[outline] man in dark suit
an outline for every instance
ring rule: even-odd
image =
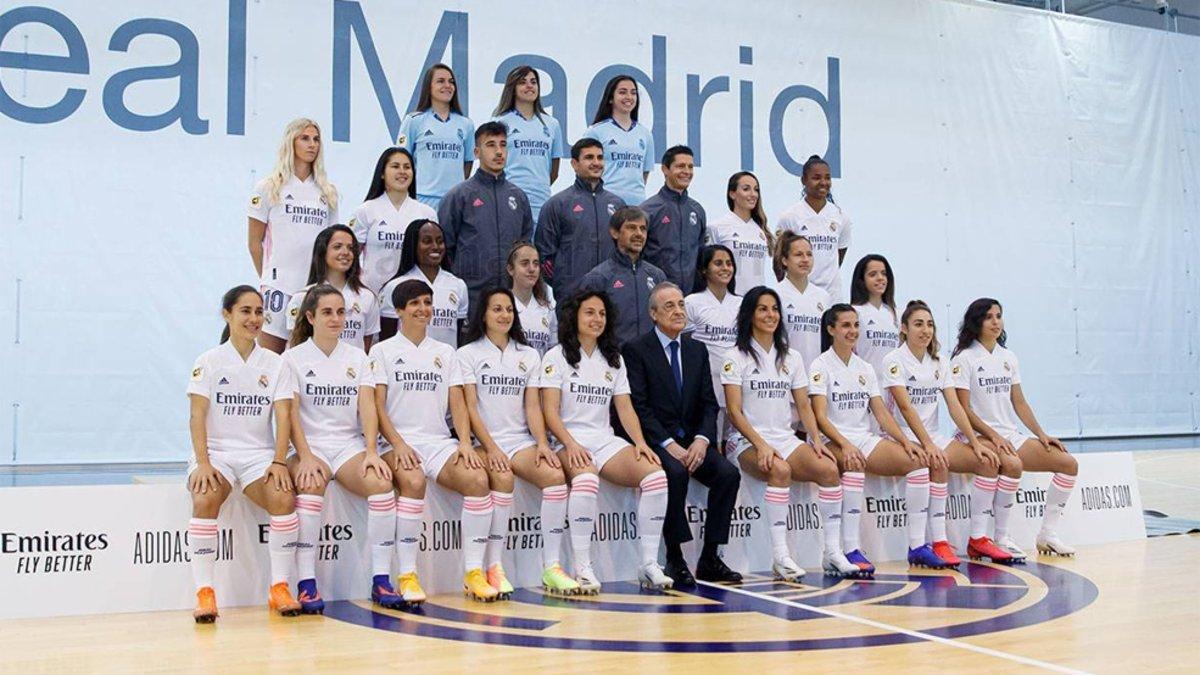
[[[695,580],[682,556],[681,544],[692,539],[685,512],[685,503],[690,476],[709,488],[708,505],[704,531],[704,545],[696,569],[696,577],[706,581],[739,583],[741,575],[727,567],[718,554],[718,547],[728,541],[731,518],[738,492],[740,472],[717,451],[716,421],[719,408],[715,397],[706,346],[682,333],[686,323],[683,294],[675,284],[664,281],[653,288],[649,300],[649,311],[656,328],[624,345],[623,354],[633,400],[647,442],[658,454],[668,478],[669,494],[663,536],[667,550],[666,574],[679,586],[694,585]]]

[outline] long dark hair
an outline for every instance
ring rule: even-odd
[[[889,307],[895,319],[896,313],[894,297],[895,293],[895,280],[893,271],[887,259],[879,254],[867,254],[857,262],[852,273],[851,290],[851,305],[863,305],[868,303],[870,295],[864,278],[869,262],[879,262],[883,264],[887,283],[882,299],[883,304]]]
[[[999,301],[991,298],[980,298],[970,303],[958,328],[957,342],[952,354],[952,358],[970,346],[979,336],[983,320],[992,306],[999,307],[1003,316],[1003,307]],[[996,342],[1002,347],[1006,346],[1007,336],[1006,331],[1002,331]]]
[[[763,204],[761,190],[761,183],[755,174],[749,171],[740,171],[731,175],[727,185],[726,196],[727,207],[733,213],[735,201],[729,194],[735,192],[741,178],[748,177],[754,179],[755,183],[759,188],[759,199],[751,213],[751,218],[761,229],[766,239],[768,246],[768,250],[773,250],[774,244],[774,237],[767,225],[768,221]]]
[[[622,81],[627,80],[633,83],[637,94],[637,101],[631,112],[631,119],[637,122],[640,105],[640,92],[637,81],[631,76],[627,75],[617,75],[608,81],[605,87],[598,108],[591,124],[596,124],[612,117],[612,113],[613,107],[611,101],[615,91],[616,86]]]
[[[420,229],[428,223],[435,226],[445,234],[440,225],[435,221],[428,219],[418,219],[413,221],[407,226],[401,246],[401,252],[399,266],[392,279],[403,276],[417,266],[417,251]],[[450,264],[447,256],[443,255],[439,268],[450,272]]]
[[[802,180],[806,177],[812,168],[819,165],[824,165],[829,168],[828,164],[821,156],[813,154],[809,157],[803,165],[801,176]],[[836,204],[831,190],[826,198],[828,202]]]
[[[535,245],[525,240],[517,240],[512,245],[507,254],[504,274],[507,287],[510,288],[514,285],[514,281],[511,275],[507,273],[508,268],[515,265],[515,257],[520,250],[527,247],[533,249],[538,253],[540,262],[540,253]],[[538,279],[533,288],[532,293],[536,301],[544,307],[549,306],[549,295],[544,277],[539,264],[539,272]]]
[[[788,230],[784,230],[780,234],[775,246],[772,262],[773,271],[777,280],[782,281],[786,275],[786,269],[783,261],[790,255],[792,245],[798,242],[802,241],[808,244],[811,251],[812,247],[812,243],[807,237]]]
[[[434,72],[440,69],[449,72],[453,80],[454,76],[453,70],[449,66],[442,63],[436,63],[429,68],[425,73],[422,79],[421,88],[416,108],[416,112],[423,112],[429,109],[432,105],[431,88],[434,75]],[[455,90],[449,105],[451,111],[460,115],[464,114],[463,113],[459,102],[457,84],[455,80]]]
[[[753,335],[753,321],[755,312],[759,299],[765,295],[773,296],[780,314],[780,318],[772,337],[773,345],[776,351],[776,367],[784,364],[789,349],[788,334],[783,321],[781,300],[777,292],[770,288],[763,286],[756,286],[746,293],[739,308],[736,321],[737,332],[735,344],[738,350],[751,356],[758,365],[758,358],[752,347]]]
[[[857,315],[857,311],[850,305],[845,303],[836,303],[823,313],[821,321],[821,352],[823,353],[831,348],[833,344],[833,337],[828,330],[837,324],[837,318],[841,313],[850,312]]]
[[[593,290],[582,290],[569,297],[559,308],[559,316],[558,339],[567,362],[574,368],[578,367],[581,359],[581,347],[578,335],[578,313],[583,302],[593,298],[598,298],[603,302],[606,318],[605,328],[597,340],[597,345],[609,366],[615,368],[620,367],[620,347],[616,336],[617,310],[606,293]]]
[[[224,312],[231,312],[243,294],[249,293],[261,297],[259,291],[253,287],[248,285],[242,284],[229,289],[222,297],[222,308]],[[223,344],[230,339],[230,328],[227,321],[221,333],[219,344]]]
[[[532,73],[537,83],[539,96],[533,103],[534,114],[540,119],[546,112],[541,102],[541,92],[540,75],[536,69],[528,65],[520,65],[509,72],[504,83],[498,104],[493,112],[493,116],[500,116],[516,108],[516,95],[515,90],[519,84],[528,74]]]
[[[407,192],[409,198],[416,199],[416,185],[417,181],[416,164],[412,155],[407,149],[393,146],[386,149],[382,152],[378,160],[364,201],[373,200],[386,192],[386,188],[383,173],[391,159],[392,155],[399,153],[405,155],[408,159],[412,168],[412,177]]]
[[[716,253],[723,251],[728,255],[732,264],[734,273],[727,286],[727,293],[735,293],[735,286],[737,267],[736,259],[731,249],[721,244],[710,244],[701,248],[698,254],[696,272],[692,292],[697,293],[705,291],[708,283],[705,274],[709,265],[715,257]]]
[[[352,229],[342,224],[336,224],[328,227],[319,232],[314,241],[313,250],[308,281],[309,285],[326,282],[326,277],[328,273],[328,265],[326,259],[328,248],[335,232],[344,232],[351,238],[352,262],[346,273],[347,284],[357,292],[361,292],[364,287],[360,280],[361,270],[358,241]]]
[[[936,322],[934,321],[932,311],[924,300],[916,299],[908,302],[906,307],[902,315],[900,323],[903,327],[916,311],[926,311],[930,316],[931,324],[933,328],[933,337],[927,348],[927,352],[934,361],[938,361],[939,357],[940,345],[937,338],[936,329]],[[902,329],[899,333],[899,343],[902,345],[907,342],[907,332]]]
[[[487,336],[485,319],[489,304],[493,296],[498,294],[506,296],[509,300],[513,309],[513,322],[508,331],[509,339],[523,345],[528,345],[519,317],[516,300],[511,290],[498,286],[494,286],[484,289],[478,296],[480,301],[473,303],[469,320],[464,335],[462,343],[467,346]]]
[[[342,296],[341,291],[326,283],[319,283],[308,290],[304,297],[295,320],[295,325],[288,342],[288,347],[294,347],[305,342],[313,336],[313,326],[308,317],[308,313],[315,313],[321,298],[330,295]]]

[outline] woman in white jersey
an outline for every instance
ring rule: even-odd
[[[432,208],[416,199],[416,172],[412,154],[404,148],[392,147],[383,151],[377,163],[365,200],[354,212],[349,224],[361,246],[362,283],[375,293],[379,293],[385,283],[394,276],[399,264],[404,233],[411,222],[421,219],[437,220],[436,212]]]
[[[508,155],[504,170],[506,178],[525,192],[530,204],[533,221],[537,222],[540,209],[550,196],[551,185],[557,180],[560,162],[564,154],[562,134],[558,119],[546,112],[541,102],[540,77],[536,68],[522,64],[510,71],[505,80],[498,104],[493,113],[495,120],[504,123],[508,129]]]
[[[313,240],[320,231],[337,222],[338,192],[326,177],[319,125],[310,119],[298,118],[287,125],[275,165],[270,174],[255,186],[248,208],[248,244],[252,262],[259,276],[264,303],[264,319],[266,327],[286,325],[286,309],[293,295],[303,288],[310,265]],[[285,348],[286,340],[264,331],[258,339],[261,345],[279,354]]]
[[[396,508],[390,468],[377,452],[378,427],[374,399],[374,378],[365,352],[338,339],[345,324],[345,306],[342,293],[329,284],[318,284],[306,292],[283,359],[291,370],[296,384],[298,414],[292,416],[291,437],[295,452],[288,462],[297,491],[296,506],[300,519],[297,544],[298,596],[304,613],[324,613],[324,603],[317,588],[315,569],[318,538],[322,523],[324,496],[328,482],[336,479],[344,489],[368,500],[367,542],[372,570],[371,601],[391,609],[404,605],[389,581],[394,543]]]
[[[794,561],[788,548],[786,523],[792,482],[811,481],[818,484],[818,502],[825,528],[822,564],[827,573],[839,576],[859,576],[864,573],[843,555],[840,538],[842,492],[836,461],[821,439],[808,397],[806,370],[797,352],[788,348],[787,334],[782,325],[779,296],[773,290],[760,286],[750,290],[741,302],[736,320],[736,346],[728,351],[720,373],[731,420],[737,431],[729,440],[726,446],[744,473],[766,484],[765,508],[773,550],[773,571],[777,579],[796,581],[806,573]],[[792,418],[798,417],[813,444],[802,442],[791,428]]]
[[[524,336],[529,345],[542,355],[557,343],[558,326],[555,301],[551,290],[542,276],[540,255],[534,245],[526,241],[517,241],[510,247],[506,262],[506,271],[511,281],[511,287]]]
[[[735,345],[737,330],[737,316],[743,298],[735,293],[738,267],[734,254],[726,245],[710,244],[700,250],[693,293],[687,296],[684,303],[687,320],[685,331],[690,331],[693,337],[707,346],[715,394],[721,410],[721,418],[718,422],[718,432],[723,438],[728,435],[725,393],[720,381],[721,369],[726,361],[726,352]]]
[[[645,183],[657,158],[653,135],[649,128],[639,122],[640,96],[636,80],[626,75],[618,75],[607,81],[591,126],[584,132],[583,137],[596,139],[602,143],[604,154],[603,187],[620,197],[627,205],[635,206],[646,200]]]
[[[892,269],[884,256],[876,254],[868,254],[858,261],[854,268],[851,283],[851,304],[858,313],[860,326],[859,337],[854,349],[855,353],[870,364],[880,376],[884,356],[899,347],[899,333],[895,303],[895,281]]]
[[[811,365],[809,391],[817,421],[830,449],[836,456],[842,473],[843,501],[843,545],[848,559],[869,574],[874,574],[874,567],[860,549],[859,524],[863,500],[864,473],[886,476],[906,476],[905,496],[910,562],[929,567],[945,566],[924,543],[929,496],[928,458],[923,449],[904,435],[884,403],[874,369],[852,351],[860,330],[858,315],[850,305],[838,303],[826,311],[822,319],[822,353]],[[885,439],[872,431],[871,419],[891,438]]]
[[[342,292],[346,308],[345,317],[345,326],[340,336],[341,340],[360,349],[368,350],[380,331],[380,310],[377,295],[360,281],[360,265],[357,242],[352,230],[344,225],[334,225],[322,231],[314,242],[311,266],[306,287],[294,295],[289,303],[286,326],[273,325],[267,330],[278,337],[285,338],[293,330],[305,292],[319,282],[334,286]]]
[[[724,245],[733,252],[737,272],[736,277],[737,286],[747,291],[751,288],[768,283],[768,271],[771,261],[771,253],[774,249],[774,239],[767,225],[767,220],[761,200],[759,181],[752,172],[744,171],[731,175],[727,187],[726,200],[729,210],[726,214],[708,223],[707,243]]]
[[[452,187],[470,176],[474,160],[474,123],[464,115],[458,98],[455,78],[450,66],[438,63],[430,67],[423,76],[416,108],[402,119],[396,144],[409,150],[420,169],[419,179],[415,179],[418,200],[436,210],[442,198]]]
[[[514,590],[505,575],[501,559],[507,537],[513,498],[513,473],[542,491],[541,530],[543,537],[543,588],[555,595],[572,595],[578,592],[579,585],[560,566],[561,544],[566,521],[568,489],[560,460],[549,448],[537,385],[541,368],[541,356],[526,340],[512,291],[493,287],[481,293],[464,336],[466,344],[457,351],[459,373],[455,383],[462,386],[474,436],[489,477],[494,510],[485,558],[488,582],[506,599]]]
[[[468,294],[465,282],[450,271],[450,262],[445,256],[444,234],[441,227],[434,220],[418,219],[406,226],[399,267],[394,277],[385,284],[380,294],[381,338],[386,340],[397,332],[398,314],[392,302],[393,293],[397,286],[407,280],[421,280],[433,288],[433,315],[428,331],[431,337],[456,348],[459,334],[468,312]]]
[[[667,500],[667,478],[656,455],[646,444],[631,399],[626,370],[617,344],[613,305],[606,293],[586,290],[573,295],[562,305],[558,344],[543,357],[540,381],[543,411],[547,427],[557,440],[557,452],[571,485],[568,512],[576,577],[583,593],[597,594],[601,587],[590,561],[591,542],[597,510],[598,475],[619,486],[641,489],[636,515],[641,557],[638,576],[642,586],[659,589],[670,588],[674,581],[663,573],[657,558]],[[610,404],[614,405],[620,422],[634,444],[615,436],[610,421]]]
[[[779,237],[774,262],[775,275],[779,281],[773,286],[780,297],[784,322],[789,338],[789,346],[798,352],[807,368],[821,354],[821,320],[825,310],[833,304],[829,293],[809,280],[813,264],[813,252],[811,242],[806,238],[792,232],[782,232]]]
[[[777,226],[778,232],[791,231],[806,237],[812,245],[814,258],[810,281],[827,291],[835,301],[843,301],[844,297],[841,290],[840,267],[851,242],[852,223],[848,215],[834,202],[830,192],[832,179],[829,165],[817,155],[812,155],[803,166],[801,178],[803,189],[803,198],[779,216]]]
[[[293,565],[298,520],[295,510],[292,483],[285,464],[290,428],[290,403],[294,396],[294,384],[281,356],[255,345],[263,324],[263,300],[255,288],[243,284],[226,292],[222,300],[222,315],[226,323],[219,346],[197,357],[187,389],[191,412],[190,429],[194,455],[190,462],[187,482],[193,506],[187,534],[197,593],[196,623],[211,623],[218,617],[213,578],[217,553],[218,513],[235,485],[240,486],[247,497],[270,514],[268,537],[270,572],[269,607],[286,616],[295,616],[302,609],[288,590],[288,576]]]
[[[1014,469],[1003,466],[997,483],[995,503],[995,543],[1019,560],[1026,556],[1007,533],[1007,525],[1022,471],[1052,472],[1053,476],[1047,491],[1042,527],[1035,541],[1039,553],[1070,556],[1076,551],[1058,536],[1057,527],[1075,484],[1079,465],[1060,440],[1045,433],[1023,393],[1017,357],[1007,346],[1001,303],[991,298],[981,298],[971,303],[964,314],[951,362],[951,378],[974,430],[985,437],[1000,451],[1002,459],[1015,453],[1020,461]],[[1020,424],[1033,433],[1032,438],[1020,430]]]
[[[371,352],[377,387],[376,398],[384,420],[381,426],[390,445],[409,458],[401,461],[410,465],[414,454],[426,478],[463,496],[461,519],[463,543],[464,593],[473,600],[489,602],[498,598],[498,591],[489,584],[483,568],[484,556],[492,524],[493,502],[484,463],[471,446],[470,423],[464,400],[454,347],[432,338],[428,329],[434,313],[433,290],[423,280],[409,279],[396,286],[394,298],[401,325],[396,335],[379,343]],[[457,438],[452,437],[446,422],[448,409]]]
[[[891,392],[897,419],[907,437],[923,446],[930,458],[930,498],[927,537],[936,555],[952,567],[961,562],[946,537],[945,520],[945,504],[948,494],[947,471],[975,475],[971,495],[970,536],[967,553],[973,558],[987,557],[998,563],[1011,563],[1011,556],[993,543],[986,535],[1001,459],[992,445],[975,434],[950,380],[950,364],[940,356],[933,314],[926,302],[915,300],[909,302],[901,318],[900,346],[884,357],[881,384]],[[958,440],[939,429],[938,398],[943,399],[962,440]],[[1013,463],[1016,457],[1010,457],[1005,463]]]

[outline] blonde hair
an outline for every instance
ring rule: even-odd
[[[294,141],[307,127],[312,126],[320,133],[320,126],[314,121],[308,118],[297,118],[288,123],[284,131],[284,136],[279,149],[276,163],[267,179],[267,195],[271,203],[278,203],[283,184],[295,173]],[[338,199],[337,188],[327,179],[323,159],[323,142],[312,167],[312,176],[325,199],[331,211],[336,211]]]

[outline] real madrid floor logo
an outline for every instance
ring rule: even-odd
[[[602,595],[578,600],[554,598],[533,590],[519,589],[510,602],[489,605],[434,599],[413,612],[378,611],[353,601],[332,602],[326,609],[327,617],[372,628],[432,638],[522,647],[635,652],[752,652],[832,649],[901,644],[939,638],[953,639],[1030,626],[1070,614],[1092,604],[1099,591],[1088,579],[1059,567],[1030,563],[1019,567],[969,563],[960,571],[909,570],[903,573],[881,573],[873,580],[839,580],[810,571],[802,584],[787,584],[752,574],[744,584],[730,587],[702,584],[686,591],[647,592],[628,582],[606,583]],[[895,624],[905,626],[904,633],[886,629]],[[704,635],[705,639],[686,640],[687,634]]]

